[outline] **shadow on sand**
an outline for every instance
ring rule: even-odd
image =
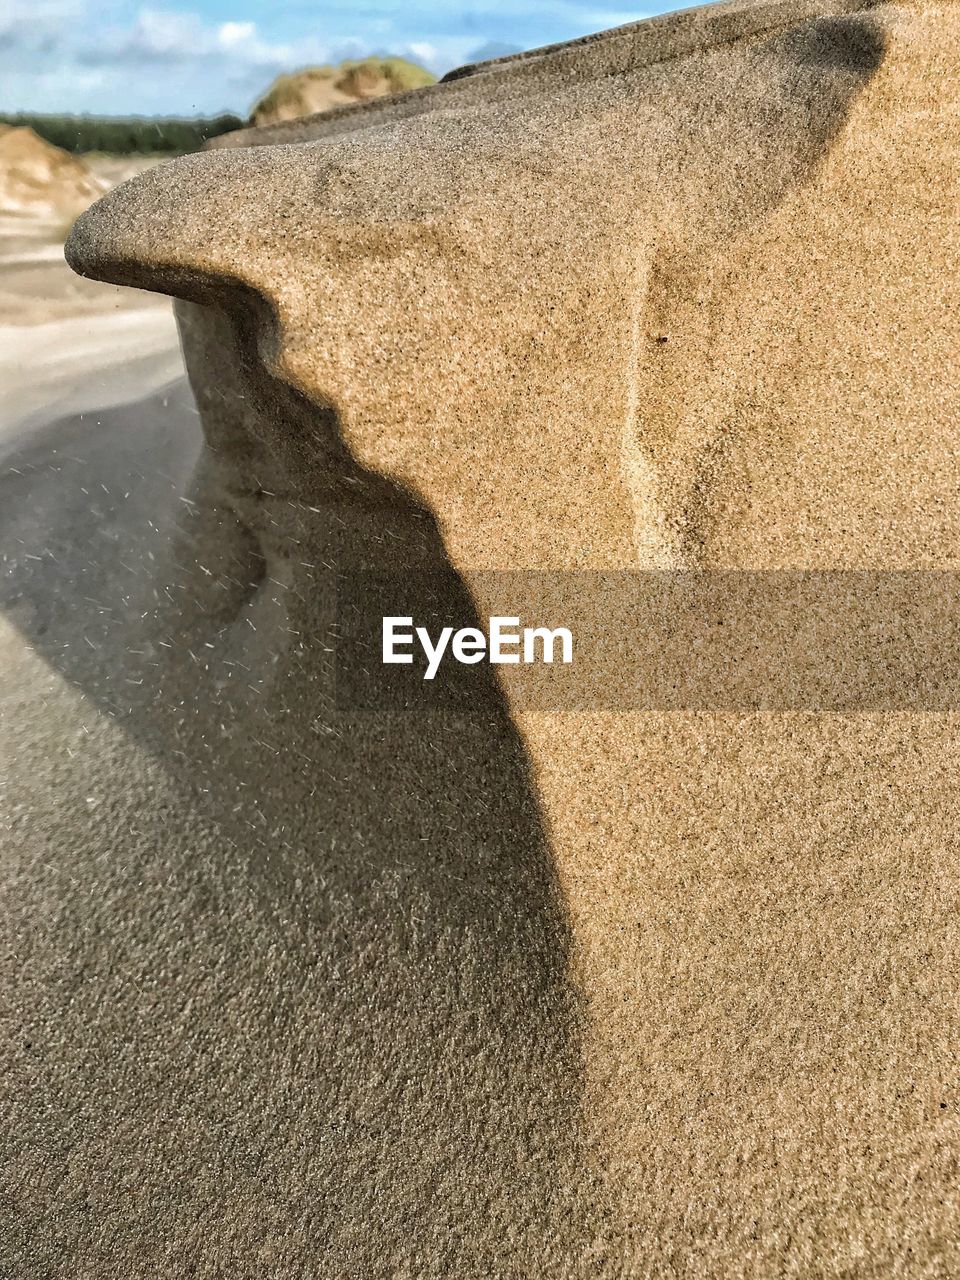
[[[111,1098],[101,1124],[118,1126],[118,1164],[137,1151],[156,1182],[192,1180],[215,1149],[226,1187],[259,1175],[274,1212],[230,1227],[249,1246],[272,1231],[279,1258],[296,1257],[304,1239],[325,1241],[332,1274],[370,1274],[379,1257],[457,1256],[475,1268],[506,1265],[546,1239],[574,1254],[579,1087],[574,1000],[568,980],[569,934],[521,741],[488,668],[470,668],[469,694],[452,704],[350,714],[337,707],[333,683],[336,569],[442,568],[457,618],[473,615],[468,595],[448,564],[434,520],[395,485],[361,471],[336,444],[335,421],[327,422],[324,466],[300,473],[295,491],[264,455],[248,470],[256,442],[222,460],[202,446],[189,391],[178,385],[162,397],[43,429],[3,470],[0,536],[15,563],[3,586],[3,606],[38,653],[118,725],[136,753],[145,754],[216,834],[216,856],[199,857],[186,832],[168,883],[185,897],[156,931],[152,1055],[162,1045],[161,1088],[148,1106],[135,1076],[118,1092],[108,1043],[84,1063],[49,1062],[48,1089],[81,1088],[97,1124],[97,1099]],[[110,1030],[136,1058],[142,1027],[131,988],[117,983],[132,915],[156,916],[155,885],[109,923],[62,1018],[93,1024],[103,999],[116,1002]],[[208,1008],[210,1023],[195,1042],[156,1034],[168,1013],[173,1026],[185,991],[203,989],[217,972],[243,1017]],[[105,826],[95,868],[68,845],[58,850],[75,882],[108,892],[129,853],[122,835]],[[233,387],[239,397],[271,396],[270,413],[318,439],[317,413],[284,388],[266,385]],[[149,1138],[163,1115],[181,1134],[174,1148]],[[182,1080],[203,1077],[197,1105],[178,1097]],[[202,1101],[227,1091],[237,1106],[214,1115]],[[228,1193],[220,1211],[249,1214],[248,1193],[233,1207]],[[89,930],[97,912],[79,909],[73,927]],[[221,928],[225,910],[235,913],[235,938]],[[166,835],[179,816],[164,809]],[[111,1171],[88,1171],[101,1187]],[[137,784],[119,773],[117,790]]]

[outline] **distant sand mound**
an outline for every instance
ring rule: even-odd
[[[360,61],[347,60],[336,66],[328,65],[304,69],[292,74],[280,76],[254,107],[251,113],[251,123],[258,126],[292,120],[330,110],[336,107],[423,87],[435,83],[435,77],[424,68],[400,58],[371,58]]]
[[[31,128],[0,125],[0,211],[21,214],[77,215],[107,190],[107,185],[95,176],[82,160],[42,139]]]

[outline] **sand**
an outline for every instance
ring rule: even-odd
[[[0,210],[28,216],[45,215],[66,220],[80,213],[106,190],[106,184],[98,178],[81,157],[75,156],[40,137],[30,127],[16,127],[0,124]]]
[[[169,303],[156,295],[82,279],[69,271],[63,257],[63,217],[40,211],[0,214],[0,414],[0,454],[7,452],[15,442],[27,439],[35,426],[45,426],[61,416],[108,407],[139,398],[184,376],[176,328]],[[134,161],[108,163],[101,166],[117,181],[143,170],[143,163]]]
[[[522,568],[558,571],[955,567],[958,539],[956,7],[919,0],[897,6],[788,0],[698,10],[496,64],[400,99],[260,131],[156,170],[113,192],[76,225],[67,254],[84,275],[174,295],[204,443],[195,463],[154,400],[110,413],[96,449],[75,420],[36,440],[5,480],[3,545],[18,548],[5,606],[18,654],[5,713],[12,835],[4,893],[5,1196],[17,1206],[0,1260],[13,1275],[770,1276],[953,1276],[957,1261],[957,715],[598,711],[553,715],[516,705],[485,667],[469,668],[454,704],[361,710],[337,701],[335,571],[444,569],[449,608],[489,616],[485,574]]]
[[[400,93],[435,82],[435,76],[416,64],[397,58],[370,58],[362,61],[347,60],[335,66],[330,65],[308,68],[279,77],[255,104],[251,112],[251,123],[260,126],[294,120],[365,100]]]

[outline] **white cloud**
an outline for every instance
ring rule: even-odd
[[[78,50],[79,59],[91,65],[121,62],[132,64],[167,63],[197,63],[230,57],[235,65],[286,65],[295,54],[295,47],[289,44],[275,44],[258,38],[256,24],[251,21],[230,21],[218,24],[207,24],[197,12],[147,8],[140,10],[132,27],[112,27],[85,42]]]
[[[188,55],[197,49],[205,34],[198,14],[163,10],[144,9],[139,12],[135,25],[129,32],[118,33],[113,42],[107,41],[107,52],[134,55],[161,60]]]
[[[69,20],[81,15],[83,7],[79,0],[5,0],[0,15],[0,34],[26,27],[33,24],[48,25]]]
[[[256,33],[256,24],[252,22],[225,22],[218,28],[218,38],[221,45],[226,49],[253,39]]]
[[[408,46],[410,53],[416,58],[424,63],[429,64],[436,60],[439,52],[435,46],[426,42],[411,42]]]
[[[236,0],[232,14],[207,17],[199,10],[212,0],[191,0],[198,8],[163,7],[163,0],[134,10],[135,0],[0,0],[0,109],[159,114],[193,114],[230,108],[244,112],[277,74],[305,66],[379,54],[394,54],[414,59],[439,75],[465,62],[567,38],[643,16],[642,12],[603,7],[605,0],[464,0],[463,6],[444,0],[326,0],[316,27],[305,9],[279,4],[253,11],[252,0]]]

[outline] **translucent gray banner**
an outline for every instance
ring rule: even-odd
[[[463,704],[482,680],[498,679],[514,705],[556,711],[590,709],[752,711],[812,710],[846,712],[895,710],[942,711],[960,708],[960,573],[918,570],[892,571],[529,572],[477,573],[467,581],[453,573],[339,574],[335,648],[338,704],[345,709],[369,708],[407,710]]]

